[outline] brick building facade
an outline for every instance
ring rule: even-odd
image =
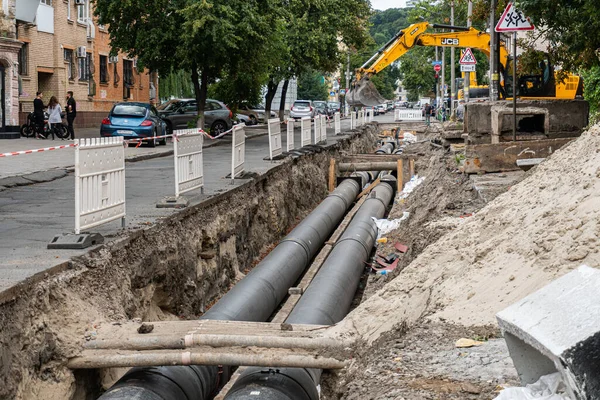
[[[111,49],[108,33],[105,28],[97,24],[93,15],[93,6],[89,0],[16,0],[18,13],[20,7],[37,7],[33,21],[17,18],[17,39],[24,43],[19,56],[22,61],[19,65],[21,84],[19,103],[22,122],[33,107],[33,100],[37,91],[42,91],[46,102],[54,95],[64,104],[67,91],[73,91],[77,104],[77,115],[75,125],[81,127],[97,127],[115,102],[124,101],[137,101],[148,102],[152,97],[157,98],[157,75],[146,71],[137,71],[134,60],[122,54],[110,58]]]
[[[19,52],[23,43],[16,39],[16,27],[15,20],[16,4],[15,0],[2,0],[2,8],[0,11],[0,130],[5,131],[10,130],[14,131],[18,129],[19,116],[18,113],[19,110],[18,59]]]

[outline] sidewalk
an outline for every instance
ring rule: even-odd
[[[71,170],[74,166],[74,147],[38,153],[0,158],[0,191],[10,187],[19,186],[49,181],[60,178],[66,174],[66,170]],[[21,137],[20,139],[8,140],[0,140],[0,153],[23,151],[72,144],[73,142],[66,140],[41,140]],[[166,146],[158,146],[153,148],[143,145],[137,148],[132,146],[125,149],[126,162],[132,162],[145,160],[158,157],[173,155],[173,146],[170,139]],[[79,129],[76,133],[76,138],[99,138],[99,129],[95,128]],[[267,134],[266,127],[260,125],[246,128],[246,135],[248,139]],[[204,148],[207,148],[225,143],[230,143],[230,139],[225,138],[216,140],[205,139]]]

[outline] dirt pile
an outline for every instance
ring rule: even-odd
[[[337,328],[341,331],[352,332],[373,343],[381,334],[403,323],[413,324],[421,318],[469,326],[495,325],[495,314],[499,311],[583,263],[593,266],[599,266],[600,205],[600,128],[596,126],[574,142],[560,150],[532,171],[526,179],[498,197],[478,213],[428,247],[392,281],[352,312]]]

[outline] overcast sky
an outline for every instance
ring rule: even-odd
[[[401,8],[405,7],[406,0],[371,0],[372,7],[377,10],[385,10],[389,8]]]

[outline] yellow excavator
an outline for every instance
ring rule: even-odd
[[[490,35],[473,28],[458,27],[421,22],[410,26],[402,30],[379,50],[360,68],[356,70],[356,76],[351,89],[347,94],[347,103],[352,106],[373,106],[385,102],[371,81],[371,77],[390,65],[407,52],[416,46],[432,46],[464,48],[468,47],[480,50],[489,57],[490,53]],[[522,99],[552,100],[561,99],[573,99],[583,95],[583,81],[579,76],[570,74],[563,80],[558,80],[548,57],[540,65],[540,74],[517,77],[518,96]],[[501,79],[500,86],[500,95],[502,99],[512,96],[512,60],[502,42],[499,49],[499,59]],[[430,28],[454,29],[456,32],[434,33],[425,33]]]

